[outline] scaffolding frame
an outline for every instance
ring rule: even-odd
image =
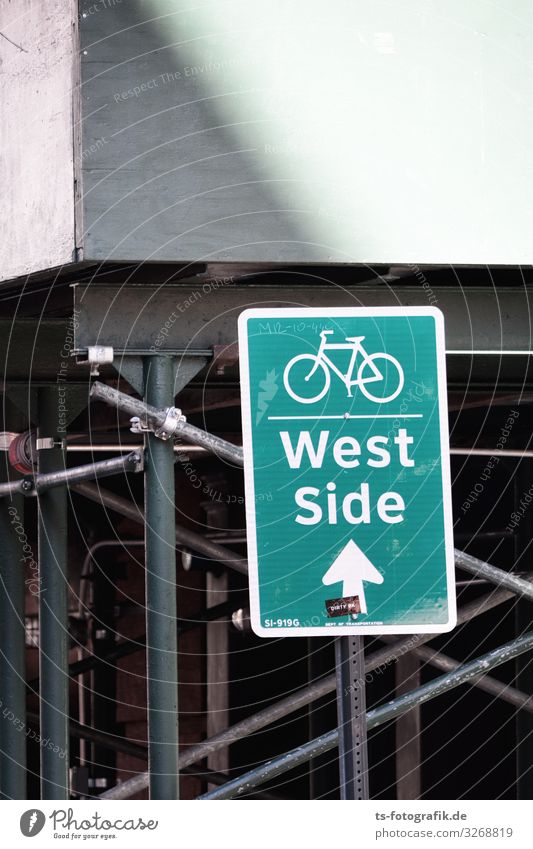
[[[149,786],[151,799],[178,799],[180,771],[189,770],[202,759],[335,691],[336,675],[330,675],[178,754],[177,641],[175,546],[193,550],[241,574],[247,574],[247,559],[215,541],[176,525],[173,498],[175,453],[172,440],[182,438],[234,464],[242,467],[242,448],[187,423],[180,410],[172,406],[175,395],[207,361],[206,351],[185,354],[175,349],[155,353],[139,346],[127,365],[120,363],[132,385],[143,385],[143,402],[98,381],[93,383],[90,396],[133,418],[133,425],[144,438],[144,451],[136,450],[122,457],[68,469],[52,409],[57,389],[46,387],[39,389],[39,437],[53,442],[53,446],[39,452],[39,473],[19,478],[6,465],[5,482],[0,483],[0,512],[5,513],[7,503],[22,511],[23,496],[36,496],[38,503],[40,578],[47,581],[47,594],[40,597],[41,659],[39,687],[41,735],[50,737],[60,750],[61,757],[51,749],[43,750],[41,768],[42,798],[66,799],[69,795],[67,768],[70,735],[95,739],[123,751],[148,757],[148,770],[100,794],[101,799],[128,798]],[[69,489],[145,526],[147,588],[146,635],[148,666],[148,750],[68,719],[68,678],[89,669],[87,659],[69,669],[67,661],[67,558],[65,535]],[[436,680],[403,694],[387,704],[366,713],[366,725],[370,730],[461,684],[475,685],[523,710],[532,712],[531,697],[492,679],[486,672],[533,649],[533,633],[527,633],[464,665],[423,647],[436,635],[419,635],[390,642],[364,659],[364,675],[410,652],[446,671]],[[8,641],[3,637],[0,674],[14,716],[35,722],[35,715],[26,715],[21,618],[24,600],[12,530],[3,516],[5,534],[0,536],[1,590],[0,613],[11,629]],[[233,780],[219,775],[209,781],[220,786],[200,796],[203,800],[245,796],[270,779],[338,745],[338,727]],[[533,582],[456,549],[455,566],[498,587],[495,591],[459,610],[458,624],[463,624],[514,597],[533,601]],[[4,798],[25,798],[23,737],[14,725],[4,722],[0,758],[0,795]],[[145,471],[145,511],[133,502],[89,482],[115,473]]]

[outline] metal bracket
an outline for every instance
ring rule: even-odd
[[[36,439],[36,449],[38,450],[53,449],[55,446],[54,437],[41,437]]]
[[[186,416],[182,414],[180,409],[173,407],[169,407],[164,409],[165,417],[164,421],[156,428],[152,428],[148,422],[140,417],[135,416],[130,419],[130,431],[136,434],[140,434],[148,432],[153,432],[155,436],[165,441],[171,439],[175,434],[180,424],[186,422]]]
[[[87,360],[81,360],[77,357],[75,362],[82,364],[87,363],[91,366],[90,375],[93,376],[99,376],[99,369],[101,365],[105,365],[112,364],[114,359],[114,349],[110,346],[89,346],[87,349]]]
[[[217,376],[225,376],[226,369],[230,369],[237,366],[239,361],[239,352],[238,343],[234,342],[226,345],[213,345],[213,364]]]
[[[130,432],[137,434],[143,434],[147,432],[152,432],[152,430],[145,420],[142,420],[139,416],[135,416],[130,419]]]
[[[36,439],[35,445],[37,451],[51,449],[56,448],[60,448],[65,449],[66,445],[66,440],[56,440],[52,437],[41,437]]]

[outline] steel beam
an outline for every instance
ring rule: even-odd
[[[69,682],[68,673],[67,544],[67,491],[64,486],[38,494],[39,594],[39,616],[40,634],[39,653],[41,737],[50,744],[41,746],[41,791],[43,799],[68,799],[68,782],[69,752],[68,718],[69,712],[68,687]],[[58,391],[60,386],[39,389],[39,438],[51,437],[59,444],[61,436],[58,432]],[[65,469],[64,453],[60,447],[39,451],[39,473],[44,474],[54,473]]]
[[[24,389],[28,396],[33,388],[41,381],[52,382],[55,386],[63,363],[71,348],[70,344],[66,346],[66,340],[71,339],[73,324],[71,317],[53,319],[40,317],[36,319],[28,319],[17,316],[15,321],[10,318],[0,319],[0,360],[2,364],[1,381],[9,385],[9,392],[12,393],[14,382],[20,381],[18,388]],[[29,404],[24,407],[29,409]]]
[[[147,679],[150,799],[175,799],[179,798],[178,759],[178,698],[176,584],[176,538],[174,476],[174,455],[172,443],[148,433],[146,440],[145,500]],[[145,381],[146,403],[157,408],[172,405],[175,372],[172,358],[163,356],[156,356],[145,359]]]
[[[533,649],[533,631],[460,667],[452,673],[446,674],[380,707],[370,711],[367,715],[368,730],[373,729],[390,720],[394,719],[416,706],[424,703],[482,674],[486,671],[515,658]],[[338,744],[339,736],[338,728],[327,734],[289,752],[229,782],[221,787],[204,794],[200,799],[226,799],[245,796],[256,787],[297,766],[304,763],[312,757],[332,749]]]
[[[246,306],[284,306],[287,302],[286,289],[266,284],[236,283],[212,293],[202,303],[197,326],[178,320],[173,324],[161,345],[158,336],[176,305],[193,295],[202,286],[198,279],[181,284],[149,285],[95,284],[74,287],[74,307],[78,310],[74,326],[71,318],[51,319],[0,319],[0,359],[4,365],[2,379],[7,382],[20,381],[20,388],[28,390],[28,374],[33,388],[41,381],[56,383],[66,337],[74,327],[76,351],[85,355],[88,346],[103,344],[113,346],[117,356],[124,352],[124,361],[134,351],[182,351],[186,357],[212,348],[214,339],[221,346],[235,343],[237,315]],[[431,287],[447,322],[447,347],[451,350],[492,350],[511,353],[531,350],[529,294],[524,287],[455,287],[447,285]],[[396,306],[428,305],[424,288],[399,282],[392,285],[347,286],[323,280],[333,269],[325,269],[312,286],[307,275],[291,274],[302,306]],[[469,355],[450,355],[447,372],[454,380],[464,376],[466,365],[471,382],[486,383],[489,376],[501,383],[507,380],[519,386],[532,372],[527,355],[500,356],[476,354],[473,363]],[[72,378],[80,380],[86,372],[73,366]]]
[[[0,718],[0,799],[26,799],[26,737],[19,725],[25,724],[26,707],[25,674],[25,578],[26,563],[34,570],[27,574],[34,574],[36,566],[24,527],[24,499],[19,495],[13,495],[0,504],[0,684],[2,707]],[[3,479],[17,478],[18,474],[9,466],[5,452],[0,461],[0,473]],[[17,425],[17,420],[9,420],[12,427]]]
[[[220,346],[235,343],[237,317],[244,307],[282,307],[288,305],[287,289],[271,284],[266,278],[260,282],[237,281],[210,294],[196,313],[189,312],[187,321],[176,320],[169,325],[168,319],[175,311],[177,302],[194,301],[201,283],[195,279],[166,285],[135,284],[130,286],[103,284],[78,285],[73,288],[76,313],[75,346],[82,355],[90,345],[101,344],[112,346],[118,352],[144,351],[191,352],[191,338],[195,349],[204,350],[211,348],[215,339]],[[460,351],[491,350],[506,351],[531,350],[530,313],[529,295],[525,287],[471,287],[434,285],[432,290],[447,322],[447,349]],[[427,294],[422,286],[404,283],[340,286],[328,280],[326,275],[335,273],[326,267],[320,277],[316,276],[311,284],[305,272],[291,274],[299,306],[320,307],[386,306],[427,306]]]
[[[214,737],[190,747],[179,756],[179,768],[187,766],[205,758],[216,751],[248,736],[323,697],[335,690],[337,676],[333,674],[277,702],[273,705],[239,722]],[[406,637],[373,653],[365,659],[365,674],[389,665],[418,646],[428,642],[435,637],[431,633]],[[513,595],[510,591],[500,590],[491,593],[465,606],[458,611],[458,625],[463,624],[511,599]],[[102,794],[102,798],[128,798],[146,787],[148,783],[148,772],[136,776]]]

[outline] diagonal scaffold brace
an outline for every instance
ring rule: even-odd
[[[212,453],[239,466],[243,466],[243,452],[242,448],[188,423],[180,408],[170,407],[160,409],[97,381],[92,384],[90,396],[92,400],[98,400],[130,416],[136,432],[149,431],[162,440],[177,439],[182,437]]]

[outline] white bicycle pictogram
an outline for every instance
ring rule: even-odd
[[[321,339],[319,348],[316,354],[298,354],[288,362],[285,368],[283,378],[286,391],[294,400],[304,404],[314,404],[325,396],[331,386],[331,373],[336,374],[346,386],[348,397],[352,397],[352,387],[357,386],[368,400],[378,403],[388,403],[398,396],[404,386],[404,374],[400,364],[392,355],[382,352],[368,354],[363,345],[365,336],[346,337],[345,343],[327,343],[327,336],[334,333],[334,330],[324,330],[320,332]],[[367,383],[385,383],[387,377],[378,366],[379,361],[390,364],[396,372],[394,379],[395,390],[389,394],[381,396],[368,391]],[[325,352],[334,350],[351,350],[352,353],[347,371],[343,373]],[[315,374],[320,378],[314,382],[313,396],[303,397],[292,388],[290,380],[309,383]],[[360,358],[356,378],[352,380],[358,354]],[[297,379],[296,375],[303,364],[304,369]],[[306,374],[305,364],[310,367]]]

